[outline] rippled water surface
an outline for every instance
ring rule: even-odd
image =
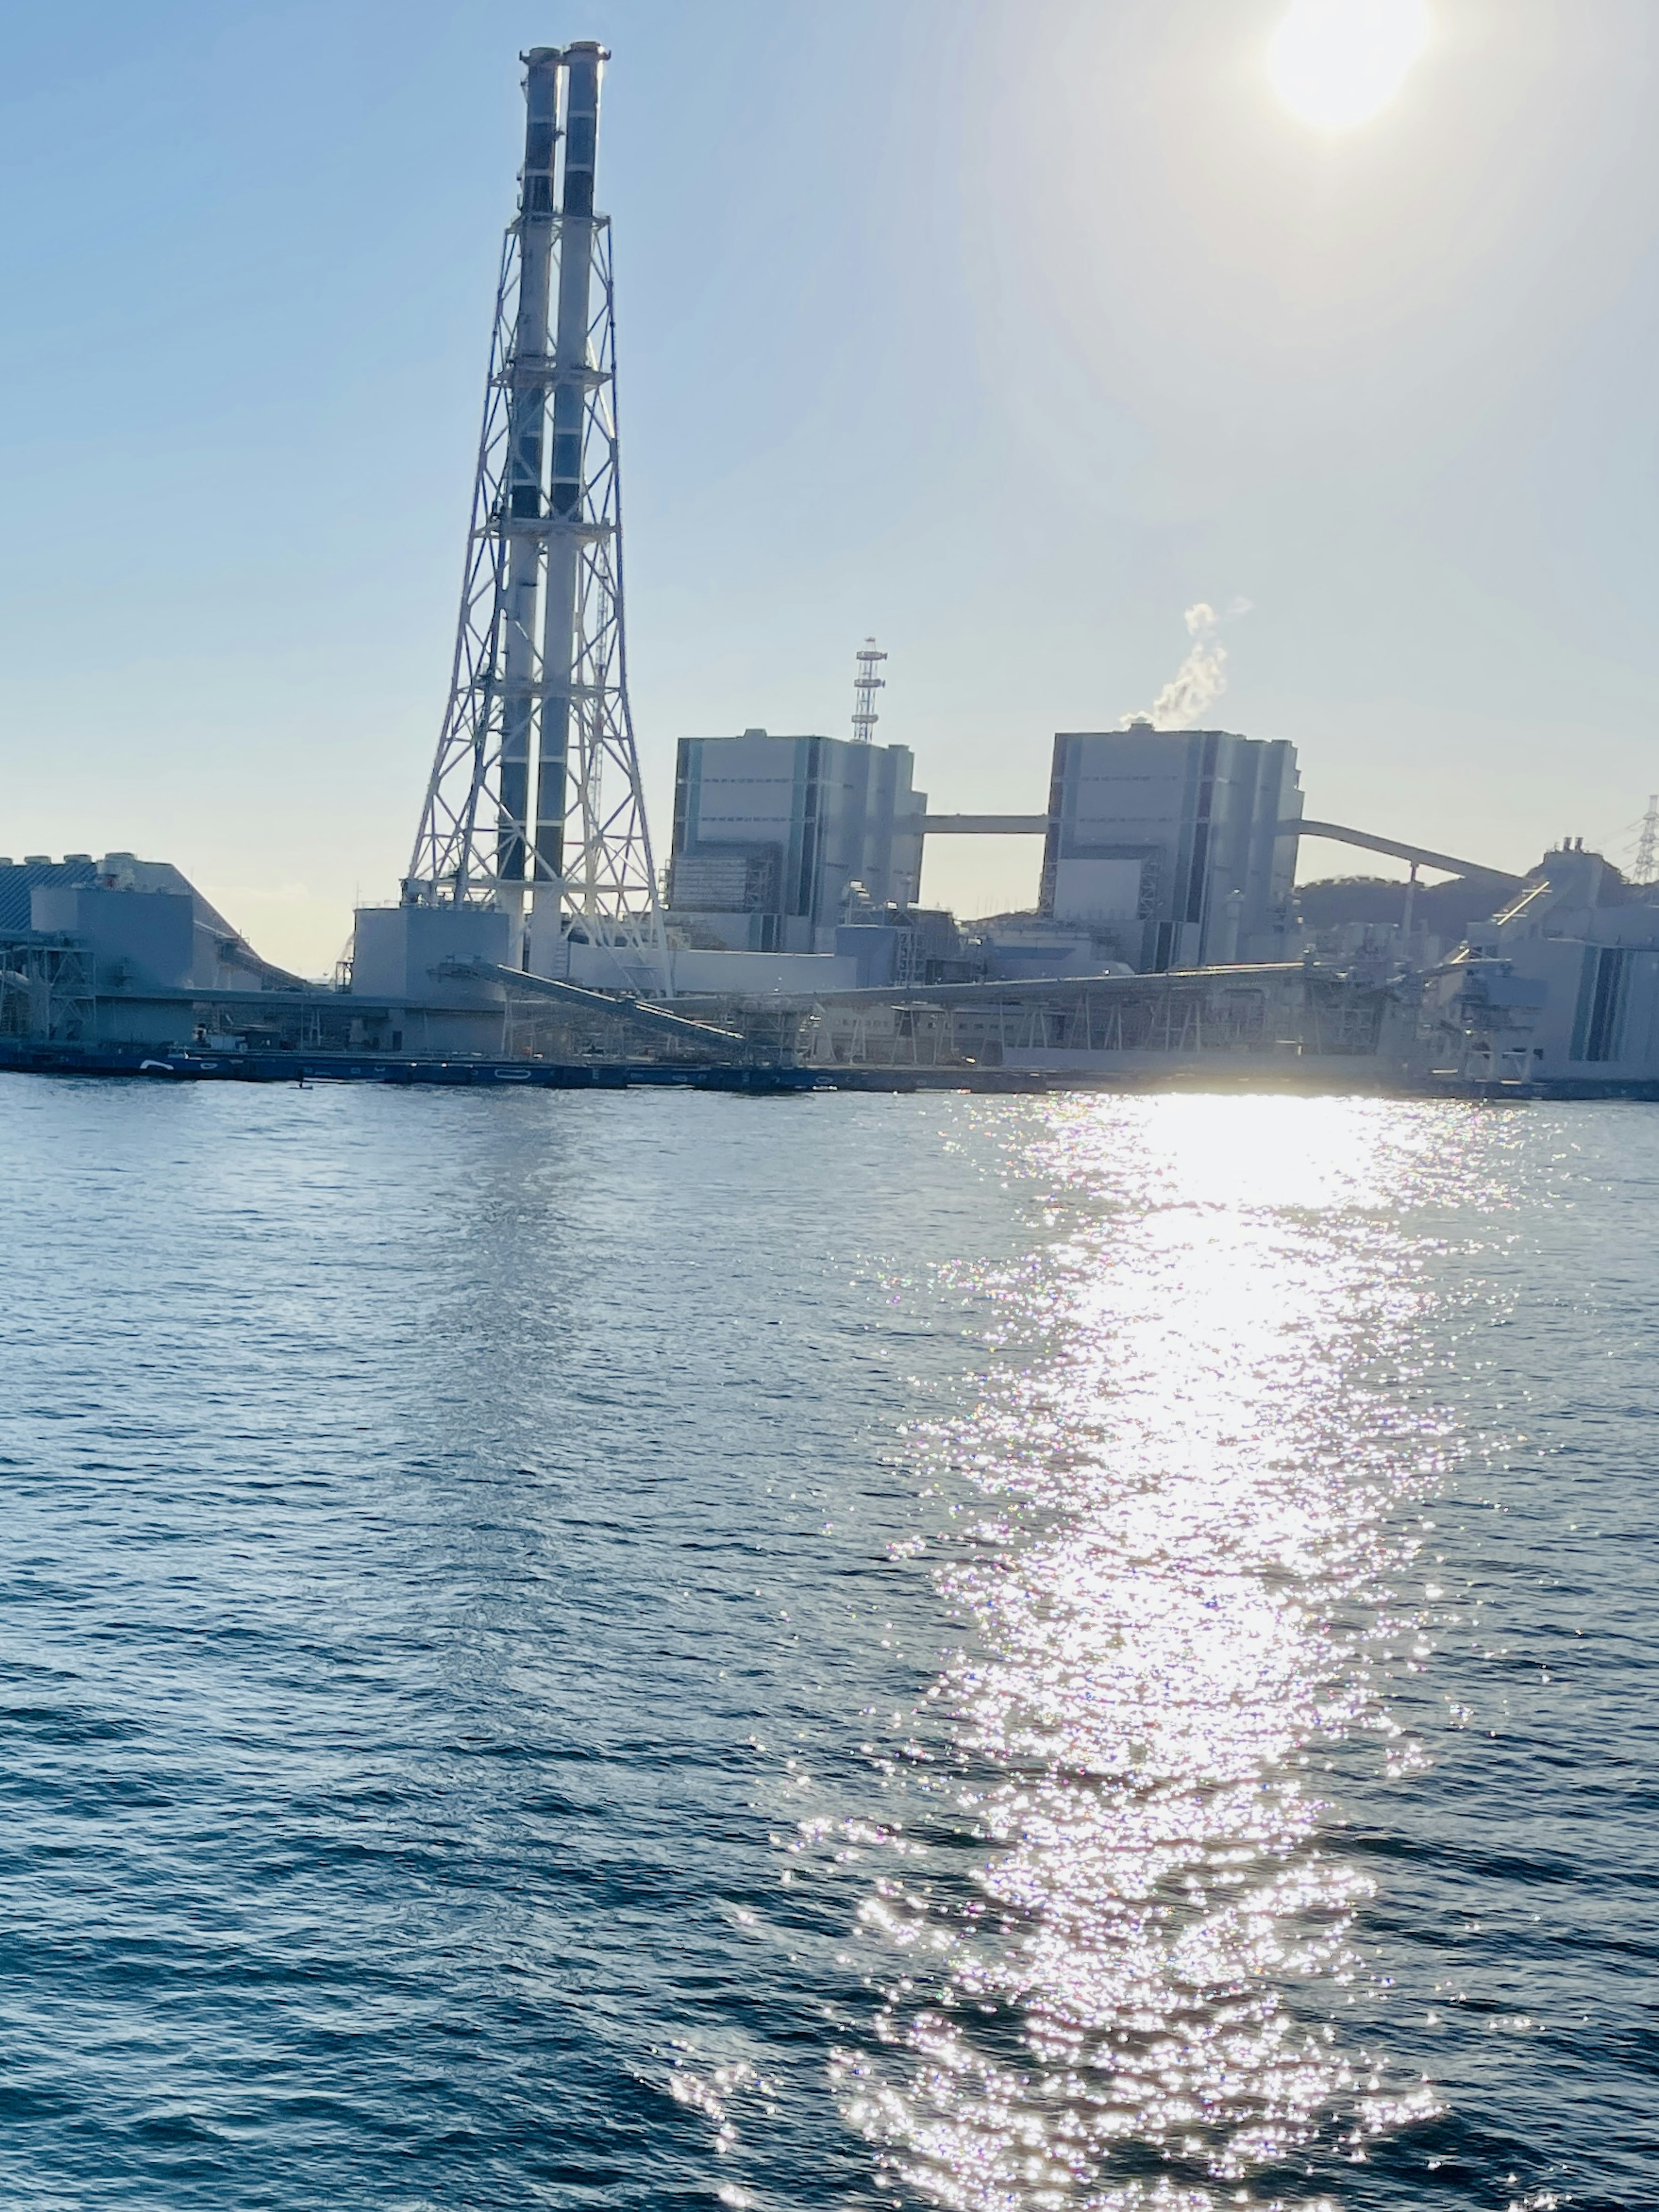
[[[1658,2205],[1654,1449],[1659,1297],[1659,1109],[1254,1098],[726,1098],[158,1088],[0,1078],[7,1302],[0,1428],[0,2203],[54,2212],[111,2208],[958,2208],[964,2212],[1206,2212],[1225,2206],[1639,2211]]]

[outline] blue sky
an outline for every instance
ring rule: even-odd
[[[1389,110],[1342,138],[1321,139],[1277,106],[1261,64],[1285,0],[732,0],[234,6],[152,0],[145,7],[6,8],[0,150],[0,851],[133,848],[184,866],[272,954],[320,970],[343,945],[354,895],[391,896],[412,836],[447,679],[496,255],[518,162],[520,48],[592,35],[610,45],[600,195],[616,222],[634,697],[659,843],[677,736],[745,727],[845,729],[854,646],[871,630],[891,653],[881,732],[915,747],[920,782],[944,808],[1039,807],[1054,729],[1109,726],[1174,672],[1190,602],[1251,603],[1225,629],[1231,689],[1207,720],[1299,744],[1309,811],[1520,866],[1564,831],[1620,849],[1659,776],[1659,527],[1655,515],[1658,15],[1646,0],[1437,0],[1437,39]],[[924,889],[970,913],[1030,895],[1029,846],[939,843]],[[1356,865],[1310,846],[1304,873]]]

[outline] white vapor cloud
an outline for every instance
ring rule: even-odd
[[[1193,728],[1204,710],[1225,690],[1227,649],[1217,635],[1221,623],[1249,611],[1249,600],[1234,599],[1222,616],[1208,603],[1200,602],[1186,609],[1184,621],[1193,643],[1174,677],[1162,688],[1150,707],[1124,714],[1119,726],[1127,728],[1139,723],[1148,723],[1158,731]]]

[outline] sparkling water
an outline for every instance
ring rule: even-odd
[[[1290,1097],[722,1097],[156,1086],[4,1077],[3,1686],[0,1923],[0,2200],[32,2212],[140,2208],[960,2208],[960,2212],[1220,2212],[1220,2207],[1642,2209],[1656,2204],[1655,1488],[1659,1112],[1641,1104],[1492,1107]]]

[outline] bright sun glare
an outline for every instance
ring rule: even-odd
[[[1427,45],[1431,26],[1425,0],[1294,0],[1270,43],[1267,64],[1270,80],[1285,105],[1302,120],[1321,130],[1339,131],[1368,120],[1395,97],[1409,70]]]

